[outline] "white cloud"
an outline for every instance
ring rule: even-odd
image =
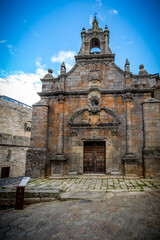
[[[17,49],[11,44],[7,44],[6,46],[8,49],[11,55],[12,54],[13,55]]]
[[[42,65],[41,63],[42,59],[41,57],[37,57],[36,60],[35,65],[40,68],[45,68],[45,64]]]
[[[39,68],[37,68],[36,73],[25,73],[22,71],[20,71],[14,72],[7,76],[2,78],[0,78],[0,94],[5,95],[27,104],[30,105],[34,104],[35,102],[39,101],[40,98],[39,97],[37,94],[37,92],[41,91],[41,83],[40,78],[44,77],[44,75],[48,72],[43,69]]]
[[[52,62],[55,63],[60,63],[65,62],[66,68],[68,72],[73,66],[74,64],[74,57],[76,54],[76,52],[74,51],[63,51],[63,50],[59,52],[57,56],[53,56],[51,59]]]
[[[120,49],[120,46],[118,45],[114,47],[116,48],[114,49]]]
[[[102,5],[102,1],[100,0],[96,0],[96,1],[101,8]]]
[[[1,39],[0,44],[2,44],[6,47],[8,48],[9,52],[9,53],[13,55],[15,52],[16,51],[18,50],[11,44],[6,42],[8,41],[6,40],[2,40]]]
[[[111,9],[109,10],[108,11],[109,15],[117,15],[118,13],[119,12],[115,9]]]
[[[118,13],[118,11],[114,9],[113,10],[113,14],[117,15]]]
[[[65,64],[67,71],[68,71],[72,69],[73,65],[72,65],[68,63]]]
[[[8,41],[6,40],[2,40],[1,39],[0,44],[2,44],[6,42]]]
[[[53,56],[51,59],[51,60],[53,63],[57,62],[62,63],[64,61],[73,61],[75,54],[76,54],[75,51],[60,51],[57,56]]]
[[[90,14],[89,23],[92,27],[92,22],[93,20],[92,15],[91,16]]]

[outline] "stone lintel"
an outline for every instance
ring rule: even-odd
[[[56,155],[51,155],[49,158],[50,161],[58,162],[62,162],[67,161],[67,155],[65,154],[54,154]]]
[[[0,145],[3,146],[21,147],[29,147],[30,145],[30,139],[29,137],[21,136],[14,135],[5,133],[0,133]]]
[[[97,61],[109,62],[113,63],[115,58],[115,54],[88,54],[86,55],[81,55],[75,56],[76,63],[80,62],[84,62]]]
[[[160,103],[160,101],[157,99],[151,97],[146,99],[140,104],[143,104],[148,103],[146,104],[151,103]]]
[[[49,81],[54,82],[55,82],[55,79],[53,78],[40,78],[41,82],[49,82],[47,81],[51,82]]]
[[[67,91],[56,91],[52,92],[54,91],[48,92],[39,92],[38,95],[41,96],[51,96],[49,97],[55,96],[62,95],[62,94],[66,96],[71,95],[88,95],[91,90],[90,89],[88,90],[70,91],[66,92]],[[109,90],[105,90],[99,89],[98,90],[102,95],[105,94],[123,94],[129,91],[129,92],[134,93],[151,93],[155,90],[147,88],[145,89],[135,89],[131,88],[133,89],[112,90],[113,89]],[[97,88],[96,89],[97,91]]]
[[[38,153],[39,152],[43,153],[47,153],[47,149],[45,148],[31,147],[30,147],[28,151],[37,152]]]
[[[128,163],[137,163],[138,159],[136,158],[134,153],[128,153],[122,158],[123,162]]]
[[[159,158],[160,161],[160,147],[155,148],[157,147],[153,148],[146,148],[143,150],[143,154],[146,158],[150,156],[154,156],[155,158]]]

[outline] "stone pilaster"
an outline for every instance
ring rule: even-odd
[[[33,105],[32,125],[31,138],[31,147],[38,148],[46,148],[47,146],[47,139],[48,121],[48,100],[46,99],[41,99],[39,102]]]
[[[137,176],[137,160],[134,153],[133,152],[132,145],[133,147],[132,138],[132,96],[130,92],[126,92],[124,96],[125,105],[126,119],[126,153],[122,160],[123,160],[124,166],[124,171],[126,176]]]
[[[58,127],[57,144],[57,153],[55,154],[50,153],[49,160],[50,158],[51,164],[51,176],[56,175],[64,175],[65,173],[65,163],[67,159],[66,153],[65,155],[64,152],[64,102],[65,98],[64,95],[59,95],[57,99],[57,100],[59,104],[59,108],[58,120],[59,122]]]
[[[143,120],[144,140],[143,158],[144,160],[144,173],[145,177],[149,178],[150,177],[160,177],[160,101],[156,99],[152,98],[148,98],[142,103],[143,111]]]
[[[57,153],[59,154],[63,154],[64,152],[64,103],[65,97],[63,95],[59,95],[58,97],[59,109],[59,122],[58,131],[57,146]]]
[[[31,148],[27,150],[26,159],[26,176],[41,178],[45,178],[45,173],[47,161],[47,143],[48,123],[48,100],[46,99],[41,99],[39,102],[33,105],[32,125],[31,138]]]
[[[126,151],[127,155],[128,153],[132,153],[132,113],[131,115],[132,100],[131,93],[127,93],[125,96],[125,101],[126,117]]]

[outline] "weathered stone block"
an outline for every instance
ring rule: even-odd
[[[34,178],[45,178],[46,174],[45,173],[46,160],[47,156],[47,151],[46,149],[38,148],[30,148],[29,150],[28,148],[26,159],[26,174],[24,175]]]

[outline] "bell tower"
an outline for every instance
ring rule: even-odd
[[[100,54],[112,54],[112,53],[109,47],[109,31],[107,26],[106,24],[104,32],[103,29],[98,26],[98,22],[96,16],[95,16],[93,21],[92,24],[92,28],[88,29],[87,33],[84,27],[81,33],[82,43],[80,51],[78,55],[83,55]]]

